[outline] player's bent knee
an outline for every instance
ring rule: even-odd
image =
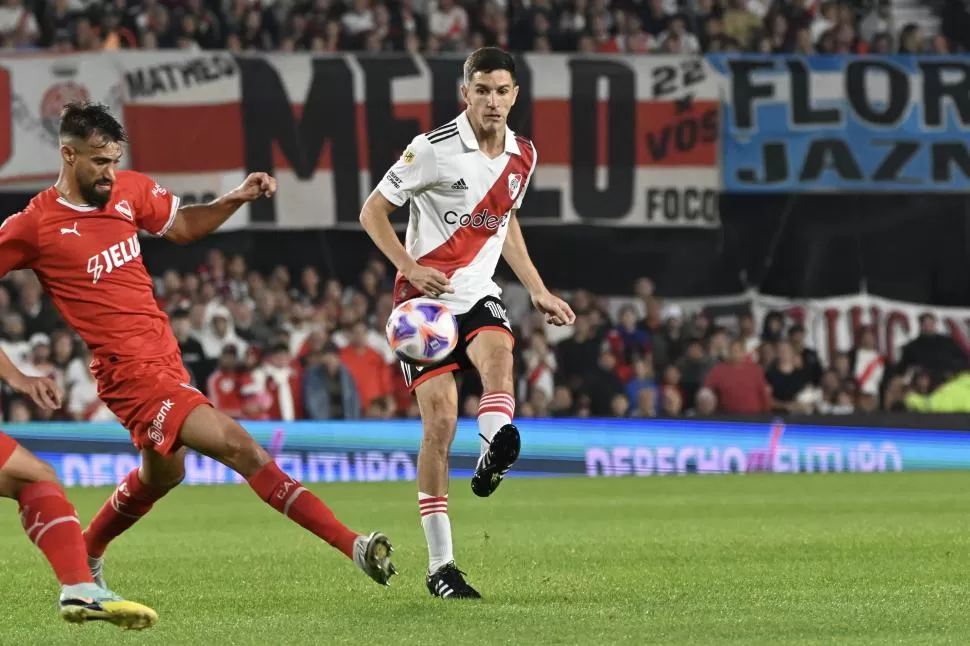
[[[266,450],[258,444],[246,430],[234,420],[230,420],[224,433],[226,439],[225,450],[225,464],[245,477],[249,477],[272,459]]]
[[[39,459],[37,459],[36,472],[33,482],[58,482],[58,476],[53,466],[47,462]]]
[[[142,463],[139,473],[141,480],[155,490],[168,491],[181,484],[186,475],[184,460],[186,451],[185,447],[180,447],[170,455],[163,456],[150,449],[142,451]]]
[[[271,457],[249,434],[238,422],[209,406],[199,406],[187,416],[180,433],[180,440],[185,446],[217,460],[244,476],[248,477],[260,468],[271,461]]]
[[[478,370],[483,386],[487,391],[496,390],[510,390],[513,382],[513,357],[512,353],[513,345],[510,335],[503,332],[486,331],[481,333],[472,340],[468,352],[469,358]]]
[[[48,482],[58,483],[58,476],[52,465],[38,458],[29,451],[18,445],[9,459],[0,470],[0,497],[17,498],[21,489],[25,486],[33,483]]]
[[[511,389],[513,381],[513,357],[510,349],[499,348],[486,355],[480,374],[483,386],[486,391],[500,390],[505,391]]]

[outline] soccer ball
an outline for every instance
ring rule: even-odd
[[[448,308],[439,302],[428,298],[414,298],[399,305],[392,312],[386,324],[386,336],[392,350],[404,362],[419,365],[429,365],[444,360],[455,348],[458,338],[458,328],[455,316]]]

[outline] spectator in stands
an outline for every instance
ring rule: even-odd
[[[12,423],[27,423],[31,421],[33,416],[30,405],[22,399],[18,398],[11,401],[9,409],[9,421]]]
[[[23,49],[33,48],[39,40],[40,32],[35,14],[31,9],[25,6],[23,0],[5,0],[4,6],[0,6],[0,33],[3,39],[3,47]]]
[[[840,390],[841,381],[837,372],[833,369],[828,369],[823,374],[820,380],[818,395],[815,400],[815,408],[817,412],[824,413],[831,413],[836,404]]]
[[[537,391],[542,392],[548,400],[552,400],[555,383],[554,378],[557,368],[557,362],[555,356],[549,347],[544,334],[540,331],[533,331],[528,340],[529,346],[522,353],[523,372],[520,381],[519,395],[520,399],[528,399],[530,393]]]
[[[25,332],[29,336],[39,333],[50,334],[56,328],[62,325],[60,317],[49,301],[43,298],[43,290],[37,279],[34,278],[25,282],[20,289],[19,310],[24,317]]]
[[[637,392],[637,397],[634,399],[623,398],[631,406],[625,415],[632,418],[654,418],[658,416],[659,410],[658,401],[660,398],[658,391],[642,390]]]
[[[550,415],[553,417],[571,417],[574,413],[574,399],[572,391],[566,385],[558,385],[555,389],[553,399],[550,405]]]
[[[925,52],[925,45],[923,33],[919,25],[913,23],[909,23],[902,29],[899,39],[899,54],[921,54]]]
[[[596,367],[586,374],[583,383],[583,391],[589,395],[591,415],[596,416],[610,416],[612,409],[612,402],[616,395],[624,394],[624,384],[616,374],[615,370],[617,361],[613,353],[607,349],[600,354]]]
[[[801,357],[797,356],[790,342],[782,341],[777,344],[778,355],[775,363],[766,371],[765,378],[771,388],[772,398],[772,409],[778,412],[803,413],[809,412],[809,406],[801,397],[806,389],[811,385],[809,375],[803,368],[801,364]]]
[[[822,374],[822,367],[817,352],[806,346],[806,332],[804,326],[800,323],[792,326],[789,330],[788,336],[793,352],[800,362],[800,366],[808,378],[809,382],[814,385],[819,385]]]
[[[207,380],[212,364],[211,360],[206,358],[202,345],[192,336],[188,310],[180,308],[170,314],[170,321],[183,359],[183,363],[190,375],[192,385],[198,387]]]
[[[632,373],[631,365],[635,357],[650,354],[652,350],[651,336],[647,330],[637,325],[637,315],[635,309],[629,305],[622,308],[620,312],[620,323],[609,332],[607,340],[612,351],[617,360],[617,374],[623,381],[627,381]]]
[[[573,327],[573,336],[559,343],[558,348],[559,365],[566,383],[574,390],[581,385],[585,376],[596,369],[599,357],[602,340],[595,336],[588,313],[577,314]]]
[[[746,355],[749,360],[756,362],[759,360],[757,352],[762,340],[757,335],[754,317],[747,312],[740,315],[738,320],[739,326],[739,340],[743,343]]]
[[[663,414],[669,417],[679,417],[683,413],[684,407],[684,399],[678,390],[671,389],[665,389],[663,392],[663,399],[662,404],[663,410]]]
[[[630,380],[626,384],[626,393],[629,400],[634,407],[639,400],[640,391],[647,389],[657,391],[657,385],[654,373],[653,363],[650,356],[648,355],[644,357],[636,357],[633,362],[633,374]]]
[[[358,320],[352,326],[349,344],[339,351],[341,361],[350,373],[357,388],[362,411],[373,413],[380,409],[382,416],[392,416],[396,411],[390,377],[390,369],[384,357],[368,344],[368,328],[365,322]]]
[[[682,398],[688,408],[692,406],[695,394],[703,383],[707,374],[715,364],[715,360],[710,357],[705,353],[703,343],[700,339],[692,339],[688,344],[684,355],[676,362],[680,375],[680,383]]]
[[[849,359],[853,367],[852,375],[857,385],[859,396],[878,396],[885,373],[886,359],[878,350],[875,329],[871,326],[863,326],[858,331],[858,342],[849,355]]]
[[[57,328],[52,335],[52,345],[51,360],[57,372],[57,381],[62,388],[65,388],[66,381],[65,380],[68,368],[74,356],[75,351],[73,342],[70,332],[63,328]]]
[[[278,342],[269,348],[260,366],[252,374],[254,389],[266,395],[266,414],[268,419],[290,421],[304,418],[302,379],[301,371],[292,359],[288,344],[284,342]]]
[[[454,0],[438,0],[437,5],[430,13],[428,27],[430,34],[437,38],[442,44],[444,49],[455,49],[463,43],[468,35],[469,20],[466,10]]]
[[[761,28],[761,19],[754,13],[748,10],[745,0],[728,0],[728,7],[723,14],[723,31],[726,36],[744,45],[751,43],[754,35]]]
[[[247,349],[247,344],[235,331],[234,323],[229,309],[222,305],[215,305],[209,308],[206,318],[205,329],[198,340],[202,346],[206,359],[217,359],[221,356],[222,350],[226,345],[232,345],[236,347],[238,357],[244,355]]]
[[[717,414],[718,403],[717,396],[712,389],[705,387],[699,390],[695,397],[695,407],[689,413],[690,416],[699,417],[708,417]]]
[[[41,332],[37,332],[30,337],[29,344],[30,351],[27,362],[24,366],[24,373],[29,376],[44,377],[50,377],[57,380],[57,369],[51,360],[51,340],[49,336]]]
[[[702,384],[717,396],[719,412],[731,415],[765,413],[771,410],[771,401],[767,382],[760,366],[746,360],[743,341],[733,340],[730,346],[730,357],[728,361],[719,363],[712,368]]]
[[[303,395],[308,419],[358,419],[362,415],[360,398],[353,378],[348,370],[341,363],[338,349],[332,344],[327,344],[318,352],[314,352],[308,359],[308,367],[304,374],[303,387]]]
[[[939,326],[935,316],[930,313],[924,313],[919,317],[920,331],[917,337],[904,346],[898,368],[902,373],[915,368],[928,373],[933,386],[941,384],[948,374],[966,370],[968,366],[967,354],[952,337],[938,332]]]
[[[225,345],[222,350],[216,370],[211,373],[206,382],[206,394],[215,407],[231,417],[238,419],[243,418],[243,393],[248,377],[240,368],[240,359],[237,347],[233,345]]]

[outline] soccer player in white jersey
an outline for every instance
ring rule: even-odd
[[[516,214],[538,161],[532,142],[507,128],[507,118],[518,94],[514,59],[500,49],[488,47],[473,52],[465,62],[461,92],[468,108],[454,120],[430,132],[416,137],[366,201],[360,216],[363,227],[396,268],[395,304],[422,294],[442,301],[458,316],[460,339],[454,352],[441,363],[423,368],[401,363],[408,386],[415,393],[423,421],[423,438],[418,459],[418,504],[429,550],[429,569],[426,582],[431,595],[446,598],[480,598],[455,565],[448,509],[448,456],[457,425],[458,397],[454,371],[476,369],[484,387],[478,418],[482,450],[471,485],[476,496],[490,496],[519,455],[520,434],[512,422],[515,404],[513,393],[513,334],[493,275],[501,255],[530,292],[534,306],[554,325],[572,324],[575,317],[569,306],[546,288],[528,254]],[[405,246],[401,244],[389,220],[391,212],[411,200]]]

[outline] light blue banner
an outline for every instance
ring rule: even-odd
[[[737,55],[709,55],[708,60],[722,78],[722,168],[726,192],[804,192],[827,191],[856,192],[964,192],[970,185],[970,152],[967,135],[970,122],[970,60],[964,57]]]
[[[853,472],[970,469],[970,432],[937,431],[763,422],[743,423],[699,420],[525,419],[518,421],[523,440],[522,452],[513,477],[582,475],[597,476],[646,476],[696,473],[795,472]],[[285,471],[305,482],[414,480],[421,427],[417,421],[363,422],[246,423],[248,430],[275,455]],[[121,426],[93,424],[33,424],[7,426],[4,430],[53,464],[68,487],[114,484],[138,464],[138,458]],[[453,450],[452,473],[467,476],[480,452],[475,420],[461,420]],[[190,453],[187,463],[188,484],[240,483],[242,479],[211,459]]]

